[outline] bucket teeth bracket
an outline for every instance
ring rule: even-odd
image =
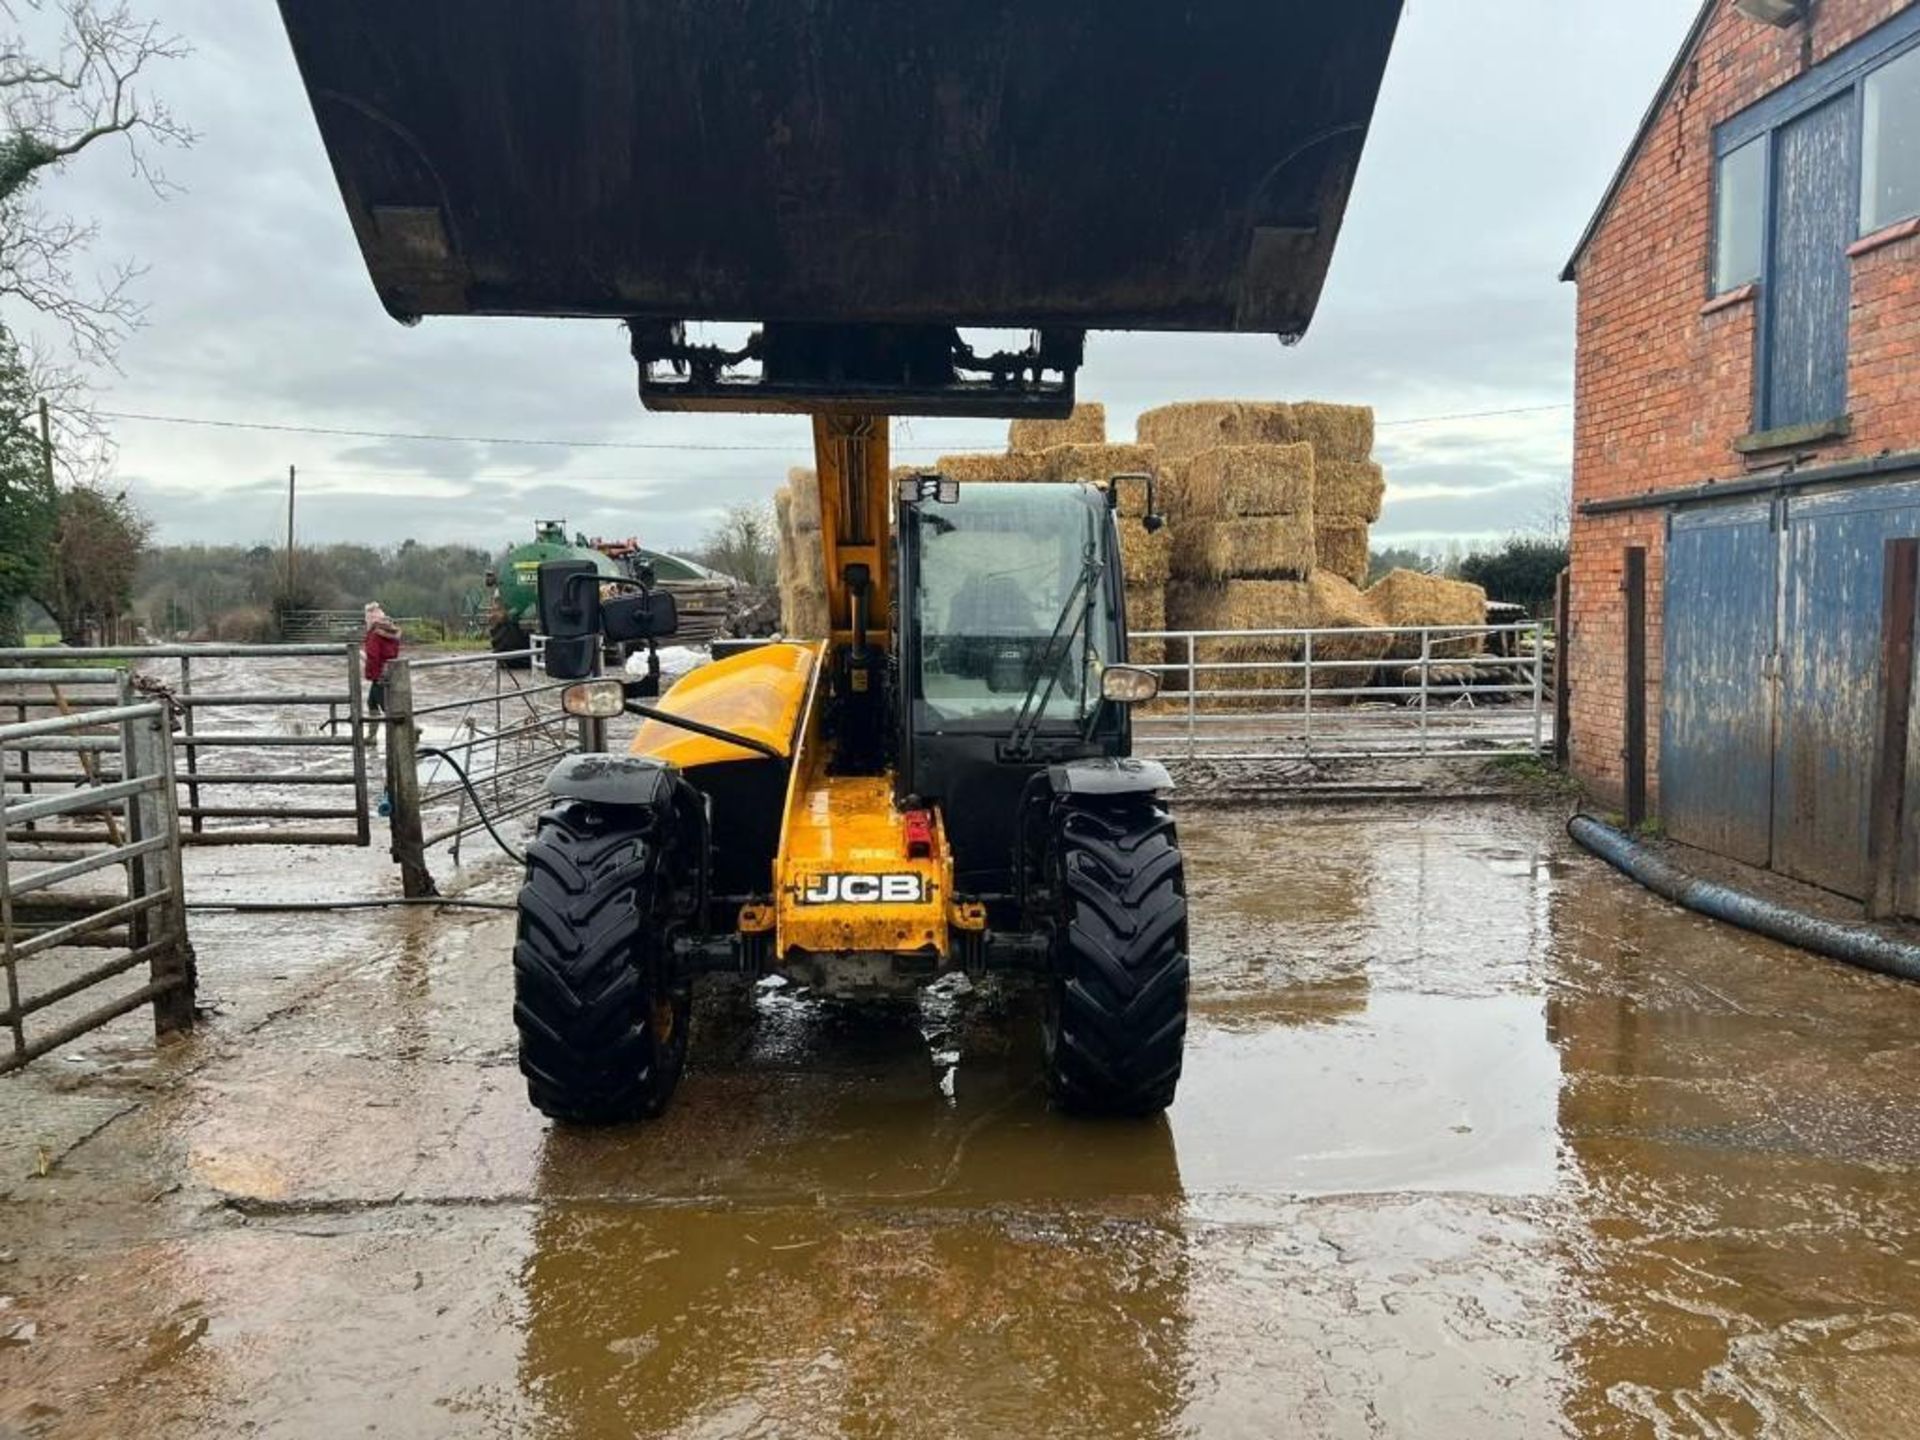
[[[953,327],[768,323],[737,348],[688,342],[683,322],[637,319],[629,321],[632,354],[639,368],[641,399],[648,410],[801,413],[856,410],[872,414],[1063,419],[1073,411],[1076,374],[1084,356],[1084,331],[1039,330],[1023,350],[978,354]]]

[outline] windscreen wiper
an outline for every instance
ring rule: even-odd
[[[1026,758],[1059,679],[1059,667],[1070,653],[1074,638],[1090,625],[1098,584],[1103,572],[1092,544],[1086,547],[1082,571],[1064,601],[1041,655],[1039,668],[1029,686],[1006,743],[1006,754],[1015,759]]]

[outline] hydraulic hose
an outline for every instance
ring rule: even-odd
[[[1920,981],[1920,948],[1864,926],[1823,919],[1744,891],[1690,874],[1664,860],[1626,834],[1587,815],[1575,815],[1568,823],[1568,833],[1578,844],[1659,895],[1693,911],[1848,964],[1903,979]]]
[[[503,838],[460,762],[446,751],[437,747],[421,745],[416,747],[417,754],[435,756],[450,765],[472,801],[478,816],[498,847],[517,864],[523,865],[527,862],[524,853],[516,849]]]

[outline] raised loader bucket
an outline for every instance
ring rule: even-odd
[[[395,317],[469,313],[894,325],[1303,332],[1316,306],[1381,83],[1402,0],[981,0],[935,5],[899,0],[279,0],[368,269]]]

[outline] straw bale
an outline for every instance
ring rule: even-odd
[[[1168,587],[1168,611],[1178,628],[1212,630],[1312,629],[1364,630],[1382,623],[1361,590],[1338,577],[1317,574],[1307,581],[1233,580],[1220,584],[1176,584]],[[1268,637],[1203,642],[1217,650],[1216,659],[1299,659],[1300,643]],[[1316,657],[1331,660],[1376,660],[1386,652],[1388,636],[1356,634],[1316,639]]]
[[[963,482],[1020,482],[1041,481],[1053,478],[1043,457],[1036,453],[1020,452],[1005,454],[961,454],[942,456],[935,467],[940,475]]]
[[[1302,579],[1311,573],[1314,562],[1314,528],[1309,515],[1248,517],[1236,520],[1188,520],[1173,526],[1172,573],[1189,580],[1220,580],[1244,578]]]
[[[1163,586],[1128,584],[1126,588],[1126,606],[1129,631],[1133,633],[1162,630],[1167,627],[1166,592]],[[1157,665],[1163,661],[1165,649],[1165,641],[1135,639],[1130,633],[1128,659],[1134,664]]]
[[[1122,517],[1117,521],[1118,545],[1123,574],[1128,585],[1164,586],[1170,577],[1173,548],[1172,530],[1168,527],[1150,533],[1140,520]]]
[[[1356,586],[1364,584],[1370,561],[1370,528],[1365,522],[1317,519],[1315,527],[1316,573],[1326,572]]]
[[[1383,469],[1374,462],[1327,460],[1316,456],[1314,509],[1317,519],[1373,522],[1379,519],[1385,495],[1385,479]]]
[[[1381,623],[1395,627],[1484,626],[1486,619],[1486,593],[1479,585],[1397,568],[1367,590],[1367,597],[1382,618]],[[1483,638],[1476,635],[1449,639],[1435,635],[1430,654],[1437,657],[1458,658],[1478,653]],[[1417,659],[1421,651],[1419,636],[1395,637],[1389,659]]]
[[[1064,420],[1015,420],[1010,424],[1008,449],[1013,452],[1030,451],[1036,452],[1068,444],[1103,445],[1107,438],[1105,407],[1100,402],[1083,402],[1075,407],[1070,417]]]
[[[1114,475],[1143,473],[1158,476],[1158,455],[1152,446],[1136,444],[1103,444],[1074,444],[1055,446],[1043,452],[1048,478],[1058,481],[1091,482],[1105,487]],[[1121,487],[1118,511],[1121,515],[1136,518],[1146,513],[1146,486],[1134,481]]]
[[[1218,447],[1195,456],[1186,466],[1183,485],[1186,513],[1194,517],[1234,518],[1308,515],[1315,506],[1315,456],[1311,447],[1303,444],[1284,445],[1242,445]]]
[[[817,523],[810,529],[794,527],[807,493],[818,504],[818,488],[811,471],[795,471],[790,474],[790,485],[775,492],[775,508],[777,527],[777,585],[781,607],[782,632],[798,639],[824,638],[828,629],[824,551]]]
[[[826,638],[829,626],[823,555],[818,546],[803,543],[782,551],[779,580],[783,632],[790,637],[804,639]]]
[[[789,489],[791,493],[791,525],[796,531],[817,532],[822,528],[822,518],[820,488],[817,472],[809,468],[795,467],[789,471]]]
[[[1170,623],[1181,629],[1216,630],[1310,629],[1353,633],[1316,634],[1313,645],[1315,689],[1355,688],[1367,684],[1388,648],[1389,637],[1382,633],[1360,633],[1381,623],[1359,589],[1337,577],[1317,574],[1307,581],[1236,580],[1214,585],[1177,584],[1168,588]],[[1297,690],[1304,687],[1304,669],[1281,668],[1285,663],[1304,661],[1306,648],[1302,637],[1245,635],[1198,640],[1195,659],[1200,663],[1273,664],[1273,668],[1232,671],[1200,671],[1196,688],[1204,692],[1244,692],[1248,690]],[[1207,702],[1212,708],[1234,710],[1272,708],[1275,699],[1228,694],[1216,695]]]
[[[1187,474],[1190,467],[1190,461],[1172,461],[1157,455],[1157,473],[1156,498],[1160,511],[1170,522],[1183,518],[1193,518],[1187,484]]]
[[[1137,440],[1157,447],[1163,460],[1187,460],[1203,452],[1224,445],[1289,444],[1300,439],[1290,406],[1278,402],[1200,401],[1171,404],[1143,413],[1137,425]]]
[[[1292,405],[1292,416],[1297,438],[1313,445],[1317,458],[1323,461],[1364,461],[1370,458],[1375,441],[1375,416],[1372,407],[1305,402]]]

